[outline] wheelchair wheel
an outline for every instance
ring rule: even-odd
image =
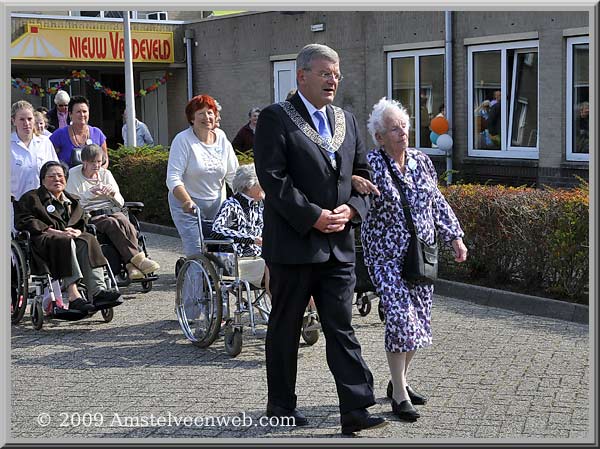
[[[142,293],[146,293],[151,291],[152,289],[152,281],[141,281],[141,285],[142,289],[141,288]]]
[[[241,353],[243,342],[243,336],[241,328],[234,328],[229,319],[228,322],[225,326],[224,333],[224,342],[226,351],[230,356],[235,357]]]
[[[357,301],[359,314],[364,317],[365,316],[366,316],[370,313],[372,305],[368,295],[364,294],[366,295],[361,296]]]
[[[11,323],[16,324],[21,321],[25,313],[27,307],[28,287],[28,276],[27,263],[24,254],[17,242],[11,241]]]
[[[315,318],[311,316],[308,316],[304,318],[302,327],[301,331],[301,335],[306,344],[310,346],[314,345],[319,339],[319,329],[307,330],[310,326],[314,324]]]
[[[36,300],[31,307],[31,318],[34,329],[38,330],[42,329],[43,325],[44,315],[42,304]]]
[[[105,322],[108,323],[112,321],[114,317],[114,313],[113,308],[110,308],[106,309],[102,309],[101,312],[102,317]]]
[[[175,268],[175,276],[178,277],[179,272],[184,263],[185,263],[186,259],[185,257],[181,257],[176,261]]]
[[[220,293],[220,282],[213,265],[206,257],[200,255],[184,262],[180,269],[177,281],[175,309],[181,328],[185,335],[194,345],[204,348],[209,346],[217,338],[221,324],[223,309]]]

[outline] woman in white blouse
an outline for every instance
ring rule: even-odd
[[[223,200],[222,192],[225,181],[230,185],[239,165],[233,149],[224,132],[216,128],[217,105],[214,99],[207,95],[198,95],[190,100],[185,109],[186,114],[190,127],[176,135],[171,145],[167,171],[166,183],[169,190],[168,200],[173,220],[182,240],[184,252],[187,257],[201,253],[201,241],[197,213],[206,221],[213,221]]]
[[[52,160],[58,160],[54,147],[48,137],[35,134],[34,108],[29,102],[22,100],[14,103],[11,109],[11,118],[13,129],[11,136],[11,196],[17,200],[27,191],[38,188],[40,184],[39,175],[40,169],[45,162]]]

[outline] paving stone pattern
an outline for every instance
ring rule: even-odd
[[[236,359],[226,355],[222,336],[207,349],[196,348],[183,337],[174,312],[175,285],[174,264],[181,251],[180,239],[148,233],[150,255],[162,265],[161,276],[150,293],[140,294],[139,284],[124,289],[125,303],[115,309],[114,321],[105,323],[97,316],[78,322],[46,322],[42,331],[33,330],[28,313],[22,323],[12,327],[12,402],[11,437],[16,439],[89,438],[345,438],[340,432],[335,384],[326,364],[324,336],[313,346],[300,345],[297,391],[299,407],[307,416],[311,425],[301,428],[262,426],[257,423],[264,410],[267,396],[264,354],[264,324],[256,337],[245,327],[242,353]],[[581,442],[591,437],[589,418],[589,326],[478,305],[452,298],[435,296],[433,314],[434,344],[416,355],[408,377],[415,389],[430,396],[428,405],[418,407],[422,417],[414,424],[395,419],[385,392],[389,376],[383,345],[383,326],[376,313],[376,303],[371,314],[363,318],[354,310],[354,324],[365,358],[374,375],[377,401],[370,411],[388,418],[389,426],[358,434],[359,438],[468,440],[493,438],[510,440],[559,439]],[[226,417],[252,418],[251,425],[206,421]],[[41,413],[47,413],[51,423],[43,428],[37,420]],[[188,416],[188,422],[174,421]]]

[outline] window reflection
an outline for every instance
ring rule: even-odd
[[[578,153],[589,154],[589,44],[581,44],[573,46],[573,77],[572,95],[573,101],[573,113],[572,148],[574,153]]]
[[[475,106],[473,120],[473,134],[474,149],[500,150],[501,112],[501,64],[501,51],[490,51],[488,52],[478,52],[473,54],[473,72],[474,88],[473,97]]]
[[[414,57],[400,57],[392,60],[392,97],[403,105],[407,109],[410,119],[409,146],[414,148],[415,144],[415,64]]]

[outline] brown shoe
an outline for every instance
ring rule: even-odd
[[[136,267],[133,264],[129,263],[125,265],[127,266],[126,267],[129,279],[132,280],[137,280],[142,279],[144,278],[144,274]]]
[[[145,275],[158,271],[160,269],[160,265],[156,262],[146,257],[144,253],[142,252],[134,256],[130,261],[130,263],[137,267],[141,272]]]

